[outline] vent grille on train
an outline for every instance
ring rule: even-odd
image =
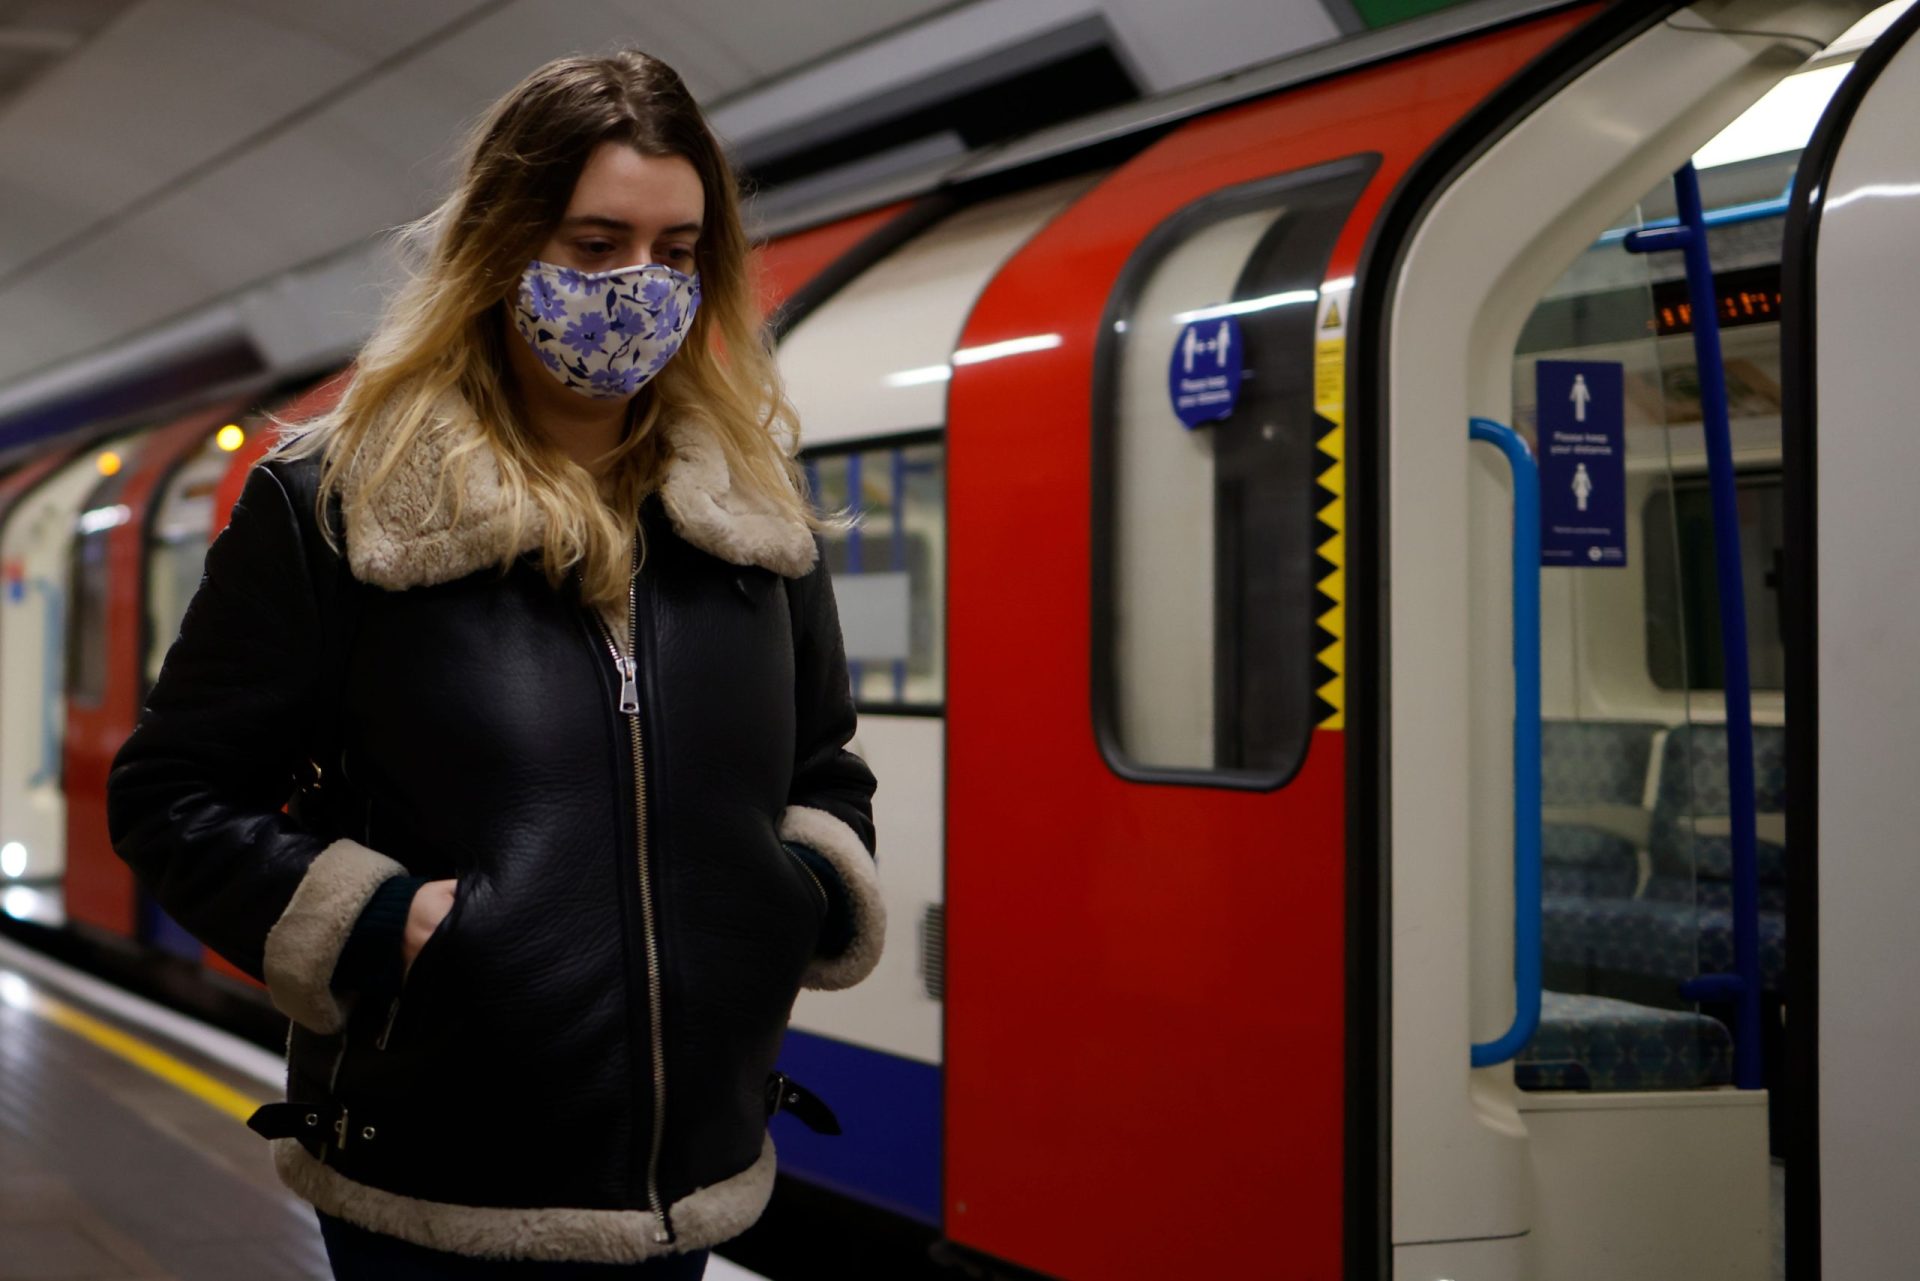
[[[929,999],[938,1002],[944,999],[945,941],[944,906],[940,904],[927,904],[924,910],[919,925],[920,965],[923,987]]]

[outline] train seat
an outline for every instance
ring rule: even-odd
[[[1694,1089],[1730,1083],[1732,1044],[1728,1031],[1718,1020],[1691,1012],[1652,1008],[1613,998],[1548,991],[1543,996],[1541,1023],[1535,1037],[1516,1059],[1515,1082],[1525,1090],[1653,1091]]]
[[[1662,747],[1657,793],[1650,824],[1649,845],[1653,872],[1645,896],[1718,908],[1730,906],[1731,848],[1727,733],[1722,725],[1692,725],[1673,728]],[[1783,726],[1754,726],[1754,752],[1759,904],[1764,911],[1785,911],[1785,731]]]
[[[1679,984],[1700,973],[1729,972],[1733,964],[1731,912],[1731,822],[1729,816],[1727,735],[1722,725],[1683,725],[1669,730],[1660,744],[1651,810],[1646,816],[1645,843],[1635,854],[1644,878],[1632,891],[1621,893],[1623,856],[1615,849],[1605,876],[1588,871],[1581,878],[1547,875],[1543,903],[1545,958],[1550,965]],[[1759,933],[1763,987],[1772,993],[1782,991],[1785,963],[1784,728],[1755,726],[1756,807],[1758,811]],[[1552,764],[1556,752],[1569,752],[1569,734],[1543,734],[1543,794],[1550,799],[1542,853],[1551,869],[1555,846],[1552,778],[1576,757]]]
[[[1649,871],[1645,851],[1649,824],[1646,796],[1652,747],[1664,727],[1652,722],[1547,720],[1542,722],[1543,887],[1548,894],[1588,897],[1633,897]]]
[[[1594,898],[1561,894],[1543,898],[1543,956],[1550,967],[1574,967],[1593,976],[1592,986],[1606,986],[1609,975],[1662,980],[1677,985],[1702,973],[1730,973],[1733,963],[1731,912],[1725,908],[1706,907],[1665,899]],[[1769,992],[1782,991],[1785,962],[1784,913],[1763,910],[1758,917],[1762,987]]]

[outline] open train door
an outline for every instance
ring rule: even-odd
[[[1391,965],[1392,1231],[1400,1280],[1614,1281],[1618,1277],[1765,1277],[1771,1248],[1770,1179],[1793,1188],[1804,1167],[1770,1161],[1768,1104],[1795,1109],[1768,1050],[1781,1025],[1780,974],[1810,941],[1780,929],[1785,884],[1802,885],[1809,839],[1778,840],[1780,821],[1804,821],[1805,792],[1783,785],[1777,744],[1805,729],[1805,707],[1755,676],[1771,632],[1745,626],[1739,597],[1764,601],[1769,558],[1744,559],[1749,535],[1770,552],[1779,470],[1778,342],[1768,342],[1788,175],[1774,163],[1806,142],[1777,107],[1860,73],[1843,66],[1849,33],[1871,6],[1824,0],[1736,0],[1671,11],[1613,5],[1573,44],[1538,62],[1414,173],[1383,221],[1380,252],[1361,272],[1352,447],[1380,442],[1383,572],[1393,585],[1383,619]],[[1876,567],[1875,590],[1911,575],[1912,542]],[[1862,410],[1849,450],[1888,436],[1887,419]],[[1899,312],[1877,291],[1858,317],[1864,332]],[[1880,859],[1906,828],[1891,824],[1858,857]],[[1877,1015],[1912,1005],[1880,977]],[[1900,1106],[1891,1077],[1870,1106]],[[1902,679],[1891,663],[1876,697]]]
[[[1790,1141],[1788,1189],[1788,1277],[1844,1281],[1912,1272],[1911,1213],[1920,1200],[1920,1111],[1912,1103],[1911,1067],[1920,1057],[1913,918],[1920,895],[1920,860],[1913,856],[1920,811],[1912,764],[1920,758],[1920,597],[1912,590],[1920,543],[1912,485],[1920,473],[1920,394],[1914,387],[1912,301],[1920,289],[1920,161],[1912,130],[1920,115],[1920,5],[1911,6],[1866,50],[1836,95],[1801,160],[1784,264],[1785,442],[1787,453],[1787,693],[1794,717],[1788,742],[1789,842],[1817,854],[1816,873],[1790,882],[1789,925],[1803,960],[1790,974],[1789,1053],[1802,1095],[1818,1101],[1795,1116]]]
[[[1372,744],[1348,729],[1376,687],[1347,657],[1350,460],[1342,430],[1352,274],[1386,195],[1437,137],[1585,15],[1576,11],[1307,84],[1187,122],[1124,163],[1027,241],[980,297],[952,355],[949,391],[949,661],[945,1231],[958,1245],[1053,1276],[1099,1281],[1228,1275],[1327,1277],[1375,1274],[1380,1264],[1378,978],[1367,886],[1366,796]]]

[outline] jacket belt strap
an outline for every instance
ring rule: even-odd
[[[383,1128],[382,1122],[362,1109],[336,1102],[287,1101],[262,1104],[248,1117],[247,1126],[265,1138],[295,1137],[324,1139],[339,1150],[351,1145],[376,1142]]]
[[[842,1128],[831,1108],[818,1096],[779,1071],[769,1074],[766,1090],[767,1114],[769,1118],[783,1108],[816,1133],[831,1135],[841,1135]]]

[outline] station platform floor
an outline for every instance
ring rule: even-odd
[[[280,1097],[283,1068],[276,1055],[146,1001],[0,937],[0,1281],[287,1281],[331,1278],[313,1209],[284,1188],[273,1174],[268,1145],[243,1124],[257,1104]],[[716,1256],[707,1269],[707,1281],[762,1281],[757,1275]]]

